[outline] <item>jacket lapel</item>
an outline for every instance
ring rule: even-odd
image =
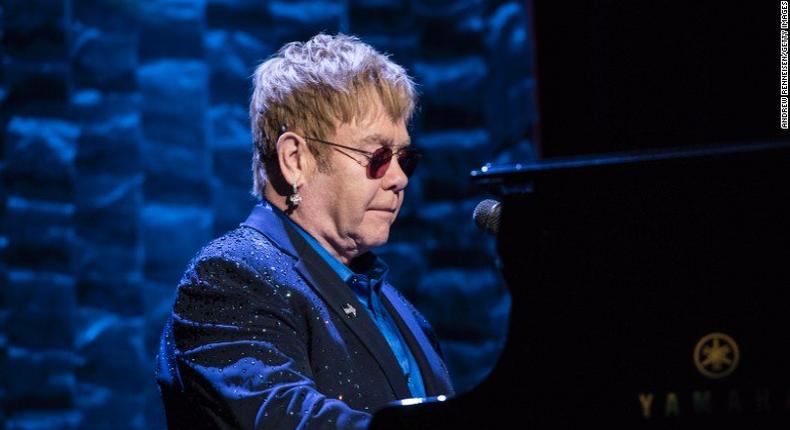
[[[249,217],[242,225],[252,227],[264,234],[284,251],[297,259],[294,267],[304,279],[324,300],[346,325],[358,338],[380,366],[397,398],[407,398],[411,396],[406,380],[394,354],[383,336],[352,290],[339,278],[335,272],[323,259],[304,239],[301,235],[279,217],[267,203],[263,202],[255,207]],[[356,316],[352,318],[342,309],[347,308],[350,303],[355,310]]]
[[[443,361],[435,350],[409,308],[403,301],[391,285],[385,283],[381,290],[385,298],[384,302],[389,312],[393,316],[420,368],[427,396],[450,395],[455,394],[451,384],[449,374]]]
[[[352,291],[321,258],[309,245],[305,250],[303,257],[295,267],[322,297],[331,308],[339,315],[341,320],[351,329],[378,363],[388,380],[393,391],[398,398],[407,398],[411,396],[405,377],[389,345],[367,312]],[[349,303],[356,309],[356,317],[348,317],[343,309],[347,308]]]

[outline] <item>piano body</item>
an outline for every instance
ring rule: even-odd
[[[497,248],[512,301],[507,343],[498,363],[483,384],[454,398],[380,410],[375,417],[371,429],[420,428],[497,428],[514,426],[560,427],[568,425],[627,425],[631,428],[786,428],[790,421],[790,269],[790,143],[770,143],[564,158],[524,164],[490,166],[474,173],[474,180],[499,196],[503,205]],[[705,342],[706,335],[725,336]]]

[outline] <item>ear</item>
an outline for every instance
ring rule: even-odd
[[[295,185],[300,186],[303,184],[303,180],[307,177],[313,166],[313,157],[306,145],[305,140],[300,136],[292,132],[285,132],[279,138],[277,142],[277,157],[281,172],[286,182],[291,186]]]

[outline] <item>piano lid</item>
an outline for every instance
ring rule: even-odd
[[[669,149],[615,153],[553,158],[526,162],[504,163],[489,163],[470,173],[473,182],[486,188],[499,195],[521,194],[532,192],[532,180],[538,177],[556,174],[563,171],[584,169],[611,169],[626,166],[636,166],[660,164],[665,165],[703,158],[714,160],[722,160],[766,156],[765,152],[775,152],[777,156],[790,156],[790,141],[773,141],[752,143],[687,147]]]

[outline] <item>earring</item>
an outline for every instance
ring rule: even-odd
[[[288,198],[290,205],[294,208],[298,206],[302,200],[302,198],[298,191],[298,187],[294,182],[293,187],[293,192]]]

